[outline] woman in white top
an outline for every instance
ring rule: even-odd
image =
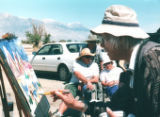
[[[117,91],[119,82],[119,78],[121,73],[122,72],[124,71],[120,68],[113,65],[113,61],[110,60],[108,56],[108,59],[106,56],[106,58],[103,65],[104,65],[104,69],[101,73],[100,76],[101,84],[104,86],[106,94],[109,96],[111,96]]]

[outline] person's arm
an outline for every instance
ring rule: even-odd
[[[80,72],[76,71],[74,73],[77,78],[85,84],[87,84],[87,87],[92,90],[94,87],[92,84],[92,82],[82,75]]]
[[[107,85],[111,87],[111,86],[118,85],[118,81],[114,80],[107,83]]]
[[[105,81],[101,81],[101,84],[104,86],[108,86],[108,85]]]
[[[118,81],[113,81],[107,82],[103,81],[101,82],[103,86],[107,86],[111,87],[111,86],[119,84],[118,83]]]
[[[61,99],[67,106],[67,107],[78,110],[82,112],[84,112],[89,108],[88,105],[87,105],[84,103],[75,99],[74,98],[71,93],[61,93],[65,90],[62,91],[61,89],[61,92],[57,90],[58,91],[52,91],[51,94],[54,100],[55,96],[59,98],[57,99]],[[106,109],[107,114],[108,112],[109,117],[116,117],[114,113],[111,109],[107,108]]]
[[[88,80],[92,83],[98,83],[99,79],[99,68],[97,63],[92,63],[92,67],[91,65],[92,68],[91,69],[93,73],[93,76]]]
[[[57,96],[59,100],[60,99],[64,101],[64,102],[67,106],[67,107],[78,110],[84,112],[87,110],[87,105],[82,102],[75,99],[74,98],[71,93],[62,93],[59,91],[52,91],[51,93],[54,100],[56,94],[56,98]]]
[[[104,70],[100,73],[100,80],[102,85],[104,86],[108,86],[105,78],[106,76]]]
[[[86,84],[90,81],[85,77],[83,77],[85,76],[80,73],[81,72],[75,71],[74,73],[77,78],[84,83]]]
[[[98,83],[99,79],[99,77],[97,76],[93,76],[89,81],[92,83]]]

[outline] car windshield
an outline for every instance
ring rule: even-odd
[[[80,50],[86,46],[86,43],[78,43],[74,44],[68,44],[66,45],[68,50],[72,53],[76,53],[81,51]]]

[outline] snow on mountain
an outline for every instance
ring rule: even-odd
[[[32,23],[38,25],[44,25],[45,27],[46,32],[51,34],[51,40],[57,40],[55,41],[62,40],[70,40],[79,41],[83,41],[87,39],[89,33],[89,29],[85,27],[79,23],[69,23],[67,24],[61,23],[52,19],[48,19],[38,20],[30,18],[25,18],[19,17],[4,13],[1,13],[0,16],[0,36],[8,32],[13,33],[17,36],[22,40],[24,40],[26,39],[25,32],[28,31],[32,31]]]

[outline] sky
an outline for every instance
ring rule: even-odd
[[[95,27],[102,23],[101,22],[103,18],[105,9],[111,5],[116,4],[120,4],[125,5],[135,10],[137,14],[139,23],[142,28],[143,29],[147,32],[156,32],[156,31],[160,26],[160,9],[159,4],[160,6],[160,0],[0,0],[0,13],[7,13],[15,16],[27,18],[40,19],[38,20],[47,19],[52,19],[59,22],[64,23],[71,23],[76,22],[80,23],[90,29]]]

